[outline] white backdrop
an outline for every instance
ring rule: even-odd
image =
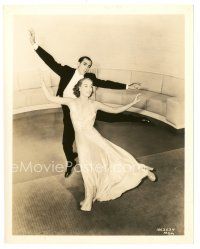
[[[27,30],[32,27],[36,33],[38,43],[55,57],[56,60],[68,65],[75,66],[78,58],[83,55],[88,55],[94,60],[94,66],[104,68],[129,69],[153,72],[172,75],[178,77],[184,78],[184,16],[180,15],[115,15],[105,16],[101,15],[85,16],[87,15],[68,16],[64,15],[60,16],[42,16],[36,15],[32,16],[15,16],[14,21],[14,72],[31,70],[39,66],[43,68],[43,63],[38,59],[29,42]]]

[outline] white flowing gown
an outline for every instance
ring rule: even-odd
[[[147,176],[148,172],[144,164],[138,163],[132,155],[123,149],[103,137],[93,126],[96,118],[96,111],[92,100],[89,100],[88,105],[83,108],[80,104],[80,102],[75,99],[69,105],[71,117],[75,132],[75,138],[81,172],[83,178],[85,190],[85,198],[81,205],[81,209],[85,211],[91,211],[92,204],[95,200],[102,201],[106,201],[115,199],[121,196],[126,191],[136,187],[140,183],[143,178]]]

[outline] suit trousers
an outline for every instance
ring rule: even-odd
[[[64,127],[62,143],[63,144],[63,148],[66,158],[68,162],[68,166],[74,166],[75,164],[75,162],[73,154],[73,145],[75,138],[75,134],[73,126],[70,115],[70,111],[68,107],[69,106],[62,105],[63,115],[63,121]]]

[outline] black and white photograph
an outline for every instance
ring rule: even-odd
[[[112,238],[141,242],[149,240],[163,242],[187,242],[192,240],[193,226],[193,210],[192,188],[193,180],[192,149],[190,137],[192,122],[189,118],[192,105],[191,95],[192,89],[192,46],[193,12],[192,5],[170,5],[140,6],[136,5],[94,6],[33,6],[4,6],[5,21],[6,89],[5,101],[7,113],[7,162],[6,175],[8,211],[6,217],[7,241],[22,241],[28,238],[32,241],[44,238],[67,240],[76,241],[83,241],[86,236],[94,241]]]

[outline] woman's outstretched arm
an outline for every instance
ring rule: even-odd
[[[142,94],[137,94],[134,100],[130,103],[126,105],[118,107],[112,107],[108,105],[104,104],[100,102],[95,102],[96,108],[98,110],[105,111],[103,112],[113,113],[115,114],[123,112],[127,110],[135,104],[139,102],[140,100],[140,95]]]
[[[46,86],[43,80],[42,82],[42,88],[45,95],[48,100],[55,103],[63,105],[69,105],[69,103],[74,99],[72,98],[64,97],[66,98],[60,97],[56,97],[52,95],[51,95]]]

